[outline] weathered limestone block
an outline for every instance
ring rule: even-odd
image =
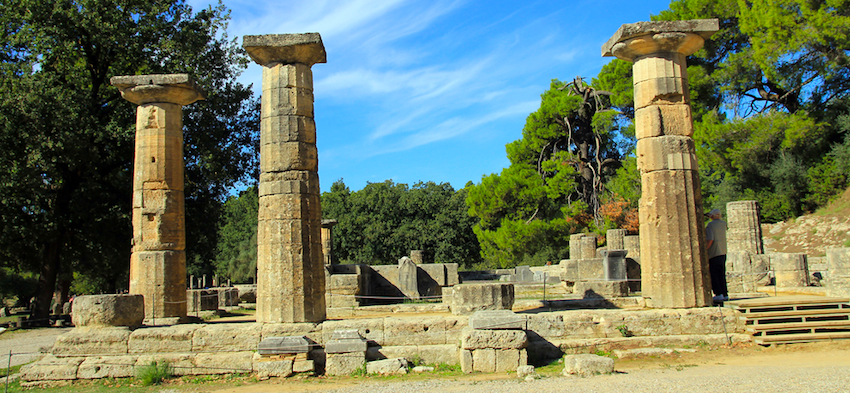
[[[152,103],[173,103],[183,106],[188,105],[196,101],[204,99],[204,94],[188,74],[156,74],[150,75],[115,76],[110,79],[110,83],[119,89],[123,98],[138,105],[144,105]]]
[[[583,234],[574,234],[570,235],[569,242],[569,259],[574,260],[581,259],[581,239],[586,235],[582,233]]]
[[[350,353],[328,353],[327,356],[325,369],[326,371],[326,375],[333,376],[345,376],[350,375],[365,366],[366,362],[365,352],[354,352]]]
[[[398,277],[397,281],[399,290],[404,294],[404,296],[410,299],[417,300],[420,298],[417,267],[409,257],[402,257],[398,262],[398,266],[397,273]]]
[[[392,375],[395,374],[407,374],[409,365],[407,360],[404,358],[390,358],[386,359],[373,361],[366,363],[366,370],[368,374]]]
[[[256,289],[257,291],[256,285],[250,284],[252,285],[239,285],[235,286],[238,291],[239,297],[239,302],[244,303],[256,303]]]
[[[580,259],[592,259],[597,258],[596,252],[597,248],[597,237],[594,235],[589,235],[585,234],[580,240]]]
[[[657,308],[679,308],[708,306],[711,300],[708,264],[705,252],[705,239],[702,214],[702,202],[697,171],[658,171],[642,174],[642,193],[640,213],[641,269],[643,296],[648,298],[646,305]]]
[[[643,173],[664,170],[696,170],[698,166],[696,157],[694,141],[690,136],[660,136],[658,137],[645,138],[637,140],[637,167]]]
[[[263,324],[261,331],[261,339],[266,339],[272,337],[299,336],[305,337],[309,340],[315,343],[319,343],[323,342],[322,335],[322,324],[307,322],[302,323],[293,323]]]
[[[259,201],[262,213],[260,214],[258,219],[263,221],[270,220],[296,220],[307,219],[316,213],[316,209],[320,207],[319,196],[315,194],[275,194],[261,196]]]
[[[611,374],[614,370],[614,359],[596,355],[584,354],[578,355],[566,355],[564,358],[564,369],[562,374],[565,376],[579,376],[584,377],[603,374]]]
[[[135,369],[147,366],[154,362],[166,362],[170,364],[173,370],[173,374],[178,376],[187,375],[198,375],[199,373],[194,362],[195,354],[187,353],[161,353],[157,354],[139,354],[135,364]]]
[[[314,144],[316,141],[316,126],[313,117],[294,115],[267,117],[261,119],[261,139],[264,144],[275,144],[293,142],[309,143]]]
[[[195,331],[204,325],[192,324],[182,324],[173,326],[161,327],[156,327],[137,329],[132,332],[129,337],[128,346],[129,353],[179,352],[190,352],[192,349],[192,341]]]
[[[775,274],[777,288],[800,287],[804,287],[809,285],[809,278],[807,260],[806,254],[783,253],[770,254],[770,262]]]
[[[472,367],[473,371],[492,373],[496,371],[496,350],[491,348],[484,348],[480,349],[472,350]]]
[[[285,172],[279,172],[261,173],[260,178],[260,182],[259,195],[261,196],[284,194],[306,194],[319,195],[320,191],[320,185],[317,173],[309,171],[289,171]]]
[[[447,270],[445,264],[417,264],[417,266],[420,270],[420,272],[424,273],[429,279],[433,281],[432,285],[442,287],[447,285]],[[420,282],[420,294],[424,295],[421,287],[424,286]]]
[[[522,357],[521,355],[526,349],[501,349],[495,351],[495,372],[500,373],[505,372],[516,371],[518,367],[525,364],[525,362],[520,362]]]
[[[284,337],[273,337],[265,338],[259,343],[257,352],[262,355],[292,354],[299,353],[308,353],[311,349],[311,343],[303,336],[288,336]]]
[[[751,200],[749,201],[736,201],[727,203],[726,207],[727,215],[727,253],[742,251],[748,252],[752,254],[763,254],[763,244],[760,219],[759,216],[759,206],[757,201]]]
[[[625,236],[627,235],[628,231],[624,229],[611,229],[606,232],[606,242],[608,250],[625,250]]]
[[[124,378],[134,377],[134,368],[137,358],[136,356],[104,356],[102,357],[87,357],[79,366],[77,373],[77,379]]]
[[[486,330],[504,329],[521,330],[526,329],[526,316],[517,314],[510,310],[480,310],[473,313],[469,318],[469,327],[473,329]]]
[[[573,291],[577,294],[581,295],[585,298],[608,298],[628,296],[629,290],[628,282],[624,280],[618,281],[579,281],[575,283]]]
[[[21,368],[21,379],[24,381],[64,380],[72,380],[77,379],[77,373],[79,365],[86,359],[83,357],[57,357],[48,355],[32,364],[26,365]]]
[[[403,318],[391,317],[384,318],[384,336],[383,345],[393,346],[398,345],[435,345],[446,344],[446,324],[445,319],[441,316],[432,316],[428,317],[407,317]]]
[[[348,330],[353,329],[357,330],[360,335],[370,342],[380,345],[384,345],[384,318],[371,318],[369,319],[328,320],[321,324],[322,332],[322,343],[328,343],[333,337],[334,332],[338,330]]]
[[[74,302],[75,306],[72,321],[76,327],[115,326],[141,326],[145,316],[144,299],[142,295],[87,295],[75,297]]]
[[[630,236],[625,236],[624,240],[625,248],[628,253],[628,257],[635,259],[639,259],[641,254],[640,249],[640,237],[637,235],[628,235]]]
[[[456,343],[460,341],[463,335],[463,331],[469,326],[469,319],[467,316],[459,315],[448,315],[444,317],[446,326],[446,343]]]
[[[362,294],[360,284],[361,280],[361,276],[357,274],[332,274],[326,280],[327,284],[326,293],[326,302],[329,307],[356,307],[360,305],[360,300],[356,297]]]
[[[325,353],[330,354],[351,353],[355,352],[360,353],[365,353],[367,349],[367,340],[362,337],[356,329],[347,329],[345,330],[338,330],[334,331],[331,339],[325,343]]]
[[[216,288],[215,290],[218,296],[218,305],[219,309],[226,307],[238,306],[239,301],[239,297],[238,290],[234,288]]]
[[[294,374],[293,366],[294,364],[294,359],[259,359],[255,364],[256,371],[259,378],[278,377],[288,377]]]
[[[446,286],[452,286],[456,285],[460,283],[458,272],[458,263],[447,263],[443,264],[446,270]]]
[[[469,314],[478,310],[488,310],[511,309],[514,302],[514,288],[513,284],[505,283],[486,283],[484,284],[460,284],[455,286],[453,290],[452,297],[451,312],[456,315]]]
[[[828,269],[828,275],[826,281],[827,296],[846,297],[850,297],[850,248],[833,248],[826,250],[826,257]]]
[[[145,319],[176,317],[183,317],[187,316],[185,251],[136,251],[131,255],[130,278],[130,293],[144,295],[144,303]]]
[[[544,337],[561,337],[567,335],[563,318],[563,315],[556,313],[542,313],[538,314],[531,314],[527,315],[527,330],[532,331],[538,335]]]
[[[614,280],[626,280],[627,276],[626,259],[627,250],[621,249],[610,249],[601,251],[600,251],[603,257],[603,263],[604,279],[609,281]]]
[[[410,259],[417,265],[421,265],[426,263],[425,260],[425,250],[410,250]]]
[[[196,289],[186,289],[186,295],[188,304],[187,307],[187,312],[194,312],[214,310],[219,310],[219,296],[216,290]]]
[[[493,349],[519,349],[527,347],[528,343],[528,337],[524,330],[488,330],[466,329],[461,344],[461,348],[469,350],[475,350],[488,348]]]
[[[260,335],[262,328],[262,324],[254,323],[239,323],[235,324],[214,324],[206,325],[195,331],[192,340],[192,351],[247,351],[256,350],[260,340]]]
[[[61,356],[105,355],[108,354],[128,354],[128,342],[130,334],[130,329],[126,327],[89,327],[87,328],[76,328],[58,337],[57,338],[51,351],[52,355]]]
[[[461,369],[463,373],[471,373],[474,371],[473,364],[473,351],[469,350],[465,350],[461,349],[459,356],[459,362]]]
[[[205,352],[199,353],[194,356],[193,363],[195,367],[192,371],[193,374],[201,375],[216,374],[228,374],[249,373],[253,371],[253,362],[254,352],[250,351],[232,351],[228,352]]]
[[[693,137],[692,117],[690,105],[682,104],[676,105],[654,105],[641,108],[635,111],[636,121],[643,124],[640,130],[636,130],[636,137],[639,139],[668,135]]]
[[[284,142],[275,144],[267,143],[261,144],[260,149],[260,167],[263,172],[308,171],[318,166],[318,155],[315,143],[295,142]]]
[[[133,233],[133,246],[135,251],[185,250],[185,225],[184,194],[183,190],[155,189],[142,189],[134,191],[134,205],[132,213]],[[150,187],[153,182],[146,182],[145,186]]]

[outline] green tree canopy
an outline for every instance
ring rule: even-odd
[[[361,190],[352,192],[341,179],[333,183],[330,192],[322,193],[322,209],[324,219],[336,219],[338,223],[333,230],[334,259],[343,262],[374,264],[393,264],[401,257],[409,254],[410,250],[427,250],[435,263],[458,263],[462,265],[469,265],[477,261],[479,253],[478,244],[472,231],[476,220],[466,214],[465,202],[467,191],[463,189],[455,191],[449,183],[420,182],[410,186],[389,180],[379,183],[369,183]]]
[[[0,195],[0,221],[5,222],[0,232],[0,263],[4,265],[39,273],[36,317],[45,318],[58,276],[68,283],[73,271],[107,278],[108,291],[125,284],[129,258],[131,181],[134,139],[135,105],[121,99],[118,91],[108,83],[111,76],[162,73],[190,73],[207,93],[207,100],[184,108],[185,139],[188,257],[193,260],[206,257],[215,244],[214,220],[226,190],[237,182],[250,182],[256,166],[257,123],[256,104],[249,89],[233,81],[248,62],[238,46],[224,34],[228,14],[222,5],[195,12],[182,0],[9,0],[0,5],[2,27],[0,65]]]

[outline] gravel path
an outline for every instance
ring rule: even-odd
[[[8,364],[10,350],[13,354],[10,365],[14,366],[29,363],[41,357],[46,350],[52,347],[56,337],[72,329],[70,328],[42,328],[38,329],[21,331],[7,332],[0,334],[0,366],[5,368]]]
[[[519,380],[461,381],[439,380],[393,383],[370,382],[357,387],[333,390],[338,393],[355,392],[384,393],[419,392],[477,392],[481,393],[516,392],[532,392],[536,393],[572,391],[581,392],[611,392],[624,391],[640,393],[677,392],[709,392],[713,391],[738,392],[847,392],[850,385],[850,366],[799,367],[790,364],[783,366],[736,366],[724,365],[685,367],[679,371],[674,369],[637,370],[632,372],[586,378],[568,377],[551,377],[528,382]]]

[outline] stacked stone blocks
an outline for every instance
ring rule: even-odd
[[[321,231],[322,227],[315,126],[313,108],[313,82],[311,65],[326,62],[326,55],[319,33],[248,36],[243,37],[243,46],[254,61],[263,66],[263,85],[261,123],[260,169],[258,227],[258,267],[257,322],[317,322],[325,319],[325,275]]]
[[[204,98],[202,93],[191,77],[185,74],[159,75],[118,76],[111,78],[111,84],[117,87],[125,99],[137,104],[135,157],[134,162],[132,215],[133,231],[133,246],[130,265],[130,293],[144,295],[146,318],[182,318],[186,316],[186,302],[184,290],[186,285],[184,186],[182,107]]]
[[[618,31],[602,48],[602,56],[613,56],[633,62],[634,90],[636,115],[637,165],[641,173],[642,195],[640,206],[641,260],[642,290],[648,306],[663,308],[701,307],[709,305],[711,300],[705,245],[702,200],[694,145],[692,121],[689,103],[686,57],[702,47],[704,40],[720,28],[716,19],[688,21],[643,22],[623,25]]]

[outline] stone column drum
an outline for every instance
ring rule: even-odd
[[[626,249],[625,244],[625,237],[627,234],[627,230],[623,229],[611,229],[606,232],[606,241],[608,250],[622,250]]]
[[[702,199],[694,144],[686,65],[686,57],[702,47],[706,39],[719,29],[718,20],[692,20],[686,21],[642,22],[623,25],[602,48],[602,56],[615,56],[621,59],[634,62],[633,68],[638,168],[641,172],[642,194],[639,211],[642,260],[642,290],[648,306],[660,308],[682,308],[707,306],[711,304],[709,272],[706,255]]]
[[[322,222],[321,238],[322,240],[322,251],[325,265],[329,266],[333,264],[333,227],[338,224],[338,221],[334,219],[323,219]]]
[[[182,107],[205,97],[188,74],[157,75],[117,76],[109,81],[120,90],[123,98],[138,105],[137,111],[132,206],[133,242],[130,266],[129,294],[143,294],[145,318],[183,318],[187,315],[186,292],[184,181]]]
[[[254,61],[263,66],[263,85],[261,119],[261,169],[259,185],[257,307],[257,322],[274,323],[323,321],[326,315],[325,292],[325,276],[321,232],[322,227],[315,124],[314,120],[312,64],[326,62],[326,54],[320,35],[316,33],[250,36],[243,36],[243,47]]]
[[[763,254],[763,246],[762,235],[759,216],[759,206],[757,201],[750,200],[748,201],[738,201],[730,202],[726,204],[728,226],[727,237],[727,253],[745,251],[754,254]]]

